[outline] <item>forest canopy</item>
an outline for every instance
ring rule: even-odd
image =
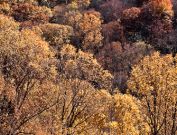
[[[106,135],[177,135],[177,130],[177,36],[177,4],[176,0],[0,0],[0,135]]]

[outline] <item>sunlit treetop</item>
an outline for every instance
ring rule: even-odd
[[[163,56],[159,55],[161,54],[157,52],[150,56],[146,56],[138,65],[134,66],[129,80],[128,83],[129,92],[141,99],[141,103],[143,106],[142,110],[147,117],[147,121],[150,126],[151,132],[151,134],[167,134],[165,133],[171,134],[175,134],[176,130],[175,129],[176,117],[175,119],[177,100],[177,73],[176,56],[175,58],[170,55],[170,54]]]
[[[22,73],[22,71],[26,72],[26,71],[23,66],[26,66],[27,70],[29,68],[33,69],[39,73],[43,73],[40,75],[47,73],[50,68],[52,58],[53,60],[54,58],[54,54],[50,49],[48,43],[46,42],[39,36],[32,31],[27,29],[25,30],[20,31],[17,29],[18,23],[15,22],[11,19],[6,18],[8,17],[1,17],[4,19],[0,19],[0,23],[3,24],[9,24],[7,25],[1,25],[2,29],[0,31],[0,47],[1,63],[3,64],[5,60],[7,63],[13,67],[11,70],[12,74],[16,75],[14,74]],[[42,71],[46,70],[45,71],[45,72]]]
[[[154,15],[155,14],[160,14],[165,13],[171,16],[173,16],[173,8],[172,1],[170,0],[149,0],[147,5]]]
[[[89,6],[90,4],[90,0],[71,0],[71,2],[68,6],[68,7],[70,10],[74,10],[81,9],[81,10]]]
[[[87,53],[84,52],[80,50],[77,52],[75,48],[71,45],[66,45],[61,49],[60,53],[61,61],[60,63],[63,68],[59,67],[66,75],[67,76],[79,78],[84,80],[88,80],[91,83],[96,87],[101,88],[111,88],[111,84],[112,76],[109,72],[109,71],[103,69],[101,66],[93,56],[93,54]]]
[[[18,30],[19,28],[19,23],[15,22],[11,17],[3,16],[5,15],[0,15],[0,31],[11,29],[12,30]]]
[[[157,52],[152,55],[153,56],[148,56],[143,59],[138,65],[133,68],[132,75],[129,82],[129,88],[134,91],[143,95],[147,95],[153,92],[154,91],[160,94],[161,93],[167,90],[165,85],[169,85],[168,88],[170,91],[175,90],[176,78],[177,71],[176,69],[177,67],[175,63],[175,59],[170,55],[162,56],[162,58],[158,52]],[[168,78],[168,82],[164,82],[167,81]]]
[[[73,28],[71,27],[70,26],[57,24],[48,23],[46,24],[40,25],[39,28],[41,29],[42,33],[42,37],[44,37],[44,38],[51,46],[61,48],[64,44],[69,43],[70,43],[70,38],[73,34]]]

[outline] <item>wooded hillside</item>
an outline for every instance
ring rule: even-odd
[[[0,135],[177,135],[177,54],[177,0],[0,0]]]

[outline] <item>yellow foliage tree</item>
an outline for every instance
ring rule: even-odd
[[[54,105],[55,101],[53,98],[55,94],[55,89],[52,82],[56,75],[54,53],[50,49],[48,43],[44,41],[40,37],[30,30],[26,30],[18,31],[18,24],[8,17],[0,16],[0,22],[1,26],[0,33],[0,71],[1,77],[0,81],[1,85],[0,98],[2,102],[0,106],[2,111],[1,118],[0,118],[3,122],[0,134],[7,135],[14,135],[22,133],[27,133],[25,127],[32,119],[39,115]]]
[[[149,127],[145,121],[142,114],[140,102],[135,98],[129,95],[115,94],[113,97],[113,106],[111,107],[113,115],[112,121],[109,122],[109,125],[111,133],[117,135],[125,135],[129,134],[134,135],[148,135],[149,131]]]
[[[42,32],[42,36],[44,37],[47,42],[55,48],[61,48],[64,44],[69,43],[70,43],[70,38],[73,34],[73,30],[72,27],[64,25],[54,24],[43,24],[45,25],[40,25],[39,28],[41,28]]]
[[[91,12],[87,12],[83,14],[83,17],[80,23],[79,22],[80,31],[84,34],[83,45],[83,49],[87,50],[88,49],[92,50],[96,49],[102,45],[101,41],[102,41],[103,38],[101,34],[101,18],[99,13],[94,11],[89,11]]]
[[[105,117],[104,122],[101,126],[100,131],[101,129],[101,134],[103,134],[108,135],[106,134],[115,135],[125,135],[129,134],[134,135],[148,135],[149,131],[149,127],[144,118],[141,109],[141,105],[139,100],[132,96],[127,94],[122,95],[124,94],[117,93],[113,95],[110,95],[107,91],[103,90],[101,90],[99,94],[100,94],[101,100],[104,101],[105,105],[104,107],[105,109],[104,113],[103,113]]]
[[[70,8],[68,9],[77,9],[82,10],[89,6],[90,4],[90,0],[71,0],[71,2],[68,7]]]
[[[101,89],[99,88],[111,89],[112,81],[113,78],[109,71],[103,69],[102,67],[93,56],[93,54],[87,53],[84,52],[80,50],[77,52],[75,47],[74,47],[71,45],[65,45],[61,50],[59,53],[61,60],[60,58],[59,63],[58,65],[60,74],[64,74],[67,78],[78,78],[82,80],[86,80],[91,83],[94,87]]]
[[[103,101],[101,96],[100,91],[96,90],[89,82],[80,80],[81,79],[61,79],[57,82],[59,94],[57,98],[58,100],[57,105],[49,111],[43,114],[39,121],[43,125],[45,125],[46,129],[47,129],[49,134],[75,135],[82,134],[86,135],[89,134],[100,134],[100,129],[104,123],[104,121],[106,117],[104,114],[106,107],[106,101]]]
[[[149,125],[151,130],[151,134],[155,135],[159,134],[168,135],[166,134],[175,135],[176,133],[176,125],[177,119],[176,121],[177,103],[177,71],[176,58],[174,58],[170,55],[162,56],[157,52],[153,54],[153,55],[145,57],[138,65],[134,66],[130,79],[128,83],[129,91],[137,96],[141,99],[142,104],[144,108],[143,110],[144,112],[148,117],[147,121]]]

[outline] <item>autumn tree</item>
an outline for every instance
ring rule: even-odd
[[[65,3],[69,5],[67,6],[69,10],[78,10],[82,11],[87,8],[90,4],[90,0],[68,0],[70,1],[66,0],[67,2]]]
[[[103,48],[99,50],[99,52],[97,55],[97,59],[100,64],[106,69],[108,70],[113,74],[114,78],[114,87],[118,87],[120,91],[124,93],[126,90],[126,83],[130,73],[133,65],[138,63],[143,57],[151,53],[153,50],[151,46],[143,42],[137,42],[130,44],[126,43],[123,50],[123,48],[121,43],[119,42],[111,42],[113,43],[105,44]]]
[[[42,33],[41,32],[42,38],[43,36],[45,40],[52,46],[57,49],[61,49],[63,45],[68,44],[66,43],[70,43],[70,40],[73,34],[73,30],[72,27],[65,25],[56,24],[52,24],[48,23],[49,24],[40,25],[39,28],[41,29]]]
[[[151,10],[154,14],[161,14],[165,12],[166,13],[172,16],[173,15],[172,2],[171,0],[149,0],[148,5]]]
[[[31,24],[45,23],[49,21],[49,19],[52,17],[52,13],[51,9],[47,8],[48,7],[42,6],[43,7],[38,6],[28,3],[17,3],[14,5],[12,5],[12,15],[15,19],[16,20],[20,22],[29,22],[27,23],[31,22]]]
[[[49,108],[54,105],[55,99],[53,99],[51,95],[57,95],[53,93],[55,89],[52,89],[49,93],[50,87],[48,89],[44,89],[44,86],[46,86],[46,82],[51,81],[55,78],[56,74],[54,59],[54,54],[50,49],[48,44],[30,30],[19,31],[19,24],[15,22],[10,18],[0,15],[0,22],[1,26],[0,33],[0,69],[2,81],[1,96],[2,103],[1,108],[3,115],[1,121],[5,118],[2,133],[9,135],[14,135],[22,133],[29,133],[25,129],[25,125],[29,123],[34,118]],[[9,114],[9,108],[12,111]]]
[[[14,109],[13,103],[9,100],[11,100],[13,96],[13,94],[12,90],[9,89],[13,89],[13,87],[9,85],[5,85],[5,82],[3,77],[1,75],[0,84],[1,88],[0,89],[0,123],[1,121],[0,128],[0,133],[5,135],[9,132],[10,128],[11,130],[10,121],[12,118],[15,110]],[[6,93],[6,96],[5,93],[4,95],[5,91],[9,93]]]
[[[125,36],[127,40],[132,41],[137,41],[142,39],[142,38],[141,34],[142,35],[141,31],[143,31],[143,29],[141,21],[140,22],[139,18],[141,14],[141,9],[142,8],[132,7],[128,9],[125,9],[122,13],[121,19],[121,23],[124,27],[124,36]]]
[[[104,18],[104,21],[107,22],[116,21],[114,20],[120,19],[121,15],[123,11],[126,7],[123,1],[121,0],[109,0],[111,1],[107,1],[99,5],[100,12]]]
[[[142,21],[143,21],[145,29],[144,30],[145,34],[147,31],[149,35],[147,39],[148,39],[151,44],[158,50],[163,51],[163,49],[169,49],[167,48],[166,48],[160,44],[159,40],[163,40],[173,29],[173,25],[172,21],[173,15],[173,8],[171,0],[149,0],[147,4],[144,5],[142,9],[142,13],[140,17]],[[147,20],[145,21],[142,20]]]
[[[102,121],[98,121],[100,122],[96,124],[100,126],[98,127],[100,128],[96,127],[100,130],[100,134],[104,134],[119,135],[124,135],[128,134],[137,135],[148,135],[149,131],[149,127],[144,118],[141,109],[141,105],[139,101],[134,97],[130,95],[126,94],[125,95],[118,93],[120,92],[115,93],[112,95],[107,91],[103,89],[96,94],[97,95],[97,99],[99,99],[97,102],[100,100],[102,105],[103,105],[104,109],[105,110],[101,111]],[[94,120],[99,120],[98,118]]]
[[[156,50],[167,53],[171,51],[169,48],[161,44],[161,43],[165,37],[169,36],[170,33],[173,32],[173,24],[172,20],[173,16],[173,8],[171,0],[144,0],[146,1],[141,1],[141,4],[138,2],[139,7],[132,7],[124,10],[121,17],[121,24],[123,25],[124,29],[124,34],[126,38],[126,40],[133,42],[139,40],[145,40],[149,42]],[[169,42],[167,46],[171,46]]]
[[[110,43],[113,42],[114,42],[118,41],[122,43],[125,42],[125,39],[123,31],[123,26],[119,23],[121,22],[115,21],[113,21],[106,24],[104,24],[102,25],[102,29],[101,31],[104,38],[103,39],[103,45],[105,46]]]
[[[86,50],[92,50],[96,49],[103,44],[101,42],[103,37],[102,36],[100,30],[101,32],[101,23],[100,14],[98,12],[92,11],[94,12],[88,12],[84,14],[83,13],[83,17],[80,23],[79,22],[79,27],[81,32],[84,36],[84,38],[82,42],[83,46],[83,49]]]
[[[58,102],[56,106],[47,113],[49,114],[44,121],[40,122],[48,126],[45,128],[47,128],[50,134],[59,134],[68,135],[88,134],[90,133],[95,134],[99,134],[101,129],[100,129],[104,121],[105,117],[104,113],[105,107],[105,101],[100,100],[102,98],[98,90],[95,89],[89,82],[80,80],[80,79],[66,79],[61,80],[61,78],[58,83],[59,89],[57,89],[61,91],[59,91]],[[96,104],[94,103],[97,102]]]
[[[102,23],[100,14],[99,13],[99,12],[94,11],[90,11],[82,13],[81,13],[78,11],[70,11],[65,14],[65,23],[73,27],[75,36],[73,40],[73,44],[77,46],[77,47],[90,52],[95,53],[100,46],[102,46],[102,40],[103,38],[101,32],[101,23]]]
[[[78,78],[82,80],[86,80],[91,83],[94,87],[100,89],[100,88],[111,89],[112,81],[113,78],[109,71],[103,69],[102,67],[93,56],[93,54],[87,53],[84,52],[80,50],[77,52],[76,48],[74,46],[70,45],[65,45],[61,50],[59,53],[59,58],[60,58],[58,62],[58,69],[61,75],[64,74],[65,77],[66,75],[66,78]]]
[[[135,135],[148,135],[149,133],[149,127],[145,121],[144,120],[143,115],[141,111],[141,106],[139,101],[135,98],[129,95],[114,94],[112,104],[113,105],[110,109],[112,110],[112,116],[111,120],[108,125],[109,125],[110,131],[111,134],[120,135],[124,135],[128,134]]]
[[[90,4],[90,0],[83,0],[85,1],[77,0],[72,0],[74,1],[70,1],[69,4],[65,5],[59,5],[54,8],[54,16],[52,22],[55,22],[73,27],[74,34],[73,35],[71,42],[76,47],[85,51],[89,51],[90,52],[95,53],[99,50],[97,49],[102,46],[102,41],[103,37],[101,33],[101,27],[102,21],[101,14],[98,12],[94,10],[85,10],[89,5]]]
[[[143,110],[146,115],[148,117],[147,121],[149,125],[151,130],[151,134],[156,135],[160,134],[169,135],[175,135],[176,133],[176,124],[177,120],[176,120],[177,94],[176,88],[177,80],[177,74],[176,57],[174,58],[170,55],[162,56],[157,52],[153,54],[153,55],[145,57],[138,65],[134,66],[130,79],[128,83],[130,93],[140,98],[144,109]]]
[[[142,115],[140,102],[135,98],[129,95],[123,95],[118,93],[114,95],[110,95],[108,91],[103,89],[99,90],[94,88],[89,82],[78,79],[60,79],[58,83],[59,94],[58,99],[58,104],[52,109],[41,116],[42,117],[46,117],[39,120],[43,125],[47,126],[48,132],[50,134],[74,134],[72,135],[79,134],[107,134],[124,135],[128,133],[135,135],[140,134],[145,135],[149,133],[149,128],[147,124],[144,120],[143,113]]]
[[[9,4],[4,2],[0,2],[0,13],[2,14],[6,14],[6,15],[10,14],[11,10],[11,8]]]

